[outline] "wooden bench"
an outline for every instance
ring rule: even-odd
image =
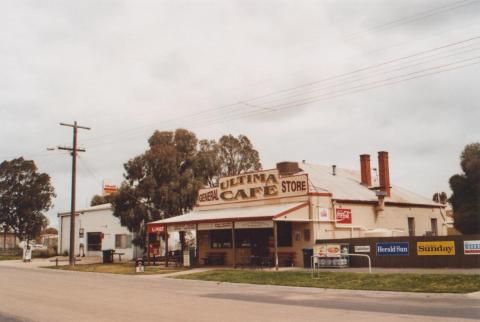
[[[226,253],[224,252],[207,252],[205,258],[202,258],[203,261],[206,266],[211,265],[224,265],[225,261]]]

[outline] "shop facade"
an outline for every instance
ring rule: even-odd
[[[442,235],[446,235],[446,220],[443,206],[407,190],[390,185],[388,161],[388,153],[379,151],[379,180],[373,180],[370,168],[370,157],[364,154],[360,158],[360,171],[342,169],[305,163],[281,162],[273,169],[220,178],[217,187],[200,189],[196,207],[192,211],[182,215],[149,223],[149,253],[170,256],[170,247],[163,242],[166,235],[179,234],[183,249],[190,248],[195,249],[196,264],[202,265],[257,266],[304,266],[304,249],[313,249],[317,240],[361,237]]]

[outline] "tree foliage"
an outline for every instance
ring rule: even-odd
[[[109,194],[111,195],[94,195],[91,200],[90,202],[90,206],[95,206],[104,204],[111,203],[113,198],[113,195]]]
[[[254,148],[250,140],[244,135],[239,135],[237,139],[231,135],[223,135],[218,142],[218,156],[221,169],[220,174],[223,176],[229,176],[238,174],[249,171],[257,170],[261,169],[259,154]]]
[[[43,213],[51,208],[52,204],[52,199],[55,195],[54,190],[50,182],[50,176],[45,173],[41,173],[37,172],[37,167],[33,161],[25,160],[21,157],[10,161],[5,161],[0,164],[0,215],[1,213],[0,222],[2,222],[22,239],[34,239],[48,224],[48,220]]]
[[[449,200],[453,207],[454,219],[454,225],[457,230],[464,234],[476,234],[480,233],[480,143],[473,143],[466,146],[460,157],[460,164],[464,173],[455,175],[451,177],[449,182],[453,193]]]
[[[232,175],[259,168],[261,167],[258,154],[246,136],[241,136],[237,139],[230,135],[222,137],[218,143],[214,140],[198,140],[194,133],[184,129],[178,129],[174,132],[168,131],[157,131],[148,139],[149,147],[144,153],[133,158],[124,164],[124,181],[119,190],[112,198],[111,202],[114,209],[114,215],[120,218],[121,224],[136,234],[133,243],[145,249],[146,231],[146,223],[157,220],[182,214],[193,208],[196,202],[199,189],[203,186],[214,186],[218,181],[218,176],[227,174]]]
[[[131,231],[137,233],[137,237],[132,241],[137,245],[144,247],[146,223],[152,221],[178,215],[192,208],[196,201],[198,189],[203,185],[201,179],[196,176],[194,171],[197,152],[197,139],[194,133],[178,128],[175,132],[163,132],[157,131],[149,138],[149,149],[144,153],[130,160],[124,165],[125,171],[125,180],[113,200],[114,215],[120,218],[121,224],[125,226]]]
[[[46,234],[56,235],[58,234],[58,230],[56,228],[52,227],[49,227],[45,229],[44,232]]]

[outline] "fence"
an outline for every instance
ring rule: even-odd
[[[462,268],[480,268],[480,235],[460,235],[458,236],[441,236],[397,237],[376,237],[344,239],[330,239],[316,240],[316,244],[339,244],[344,243],[349,245],[349,253],[368,254],[371,258],[373,267],[412,267],[435,268],[451,267]],[[352,257],[349,264],[353,267],[364,267],[368,266],[366,259]],[[467,241],[467,249],[464,249],[464,241]]]

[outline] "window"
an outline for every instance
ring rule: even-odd
[[[277,222],[277,243],[278,247],[291,247],[292,245],[292,223],[290,222]]]
[[[431,228],[432,236],[438,236],[437,222],[437,218],[431,218]]]
[[[232,234],[231,230],[212,230],[211,233],[211,248],[231,248],[232,246]]]
[[[100,232],[91,232],[87,233],[87,250],[90,251],[101,251],[102,237],[102,233]]]
[[[123,249],[130,248],[131,248],[132,244],[132,236],[128,234],[116,234],[115,237],[115,248]]]
[[[415,218],[411,217],[408,217],[408,230],[409,236],[415,236]]]
[[[304,237],[304,241],[310,241],[310,229],[304,229],[303,233]]]

